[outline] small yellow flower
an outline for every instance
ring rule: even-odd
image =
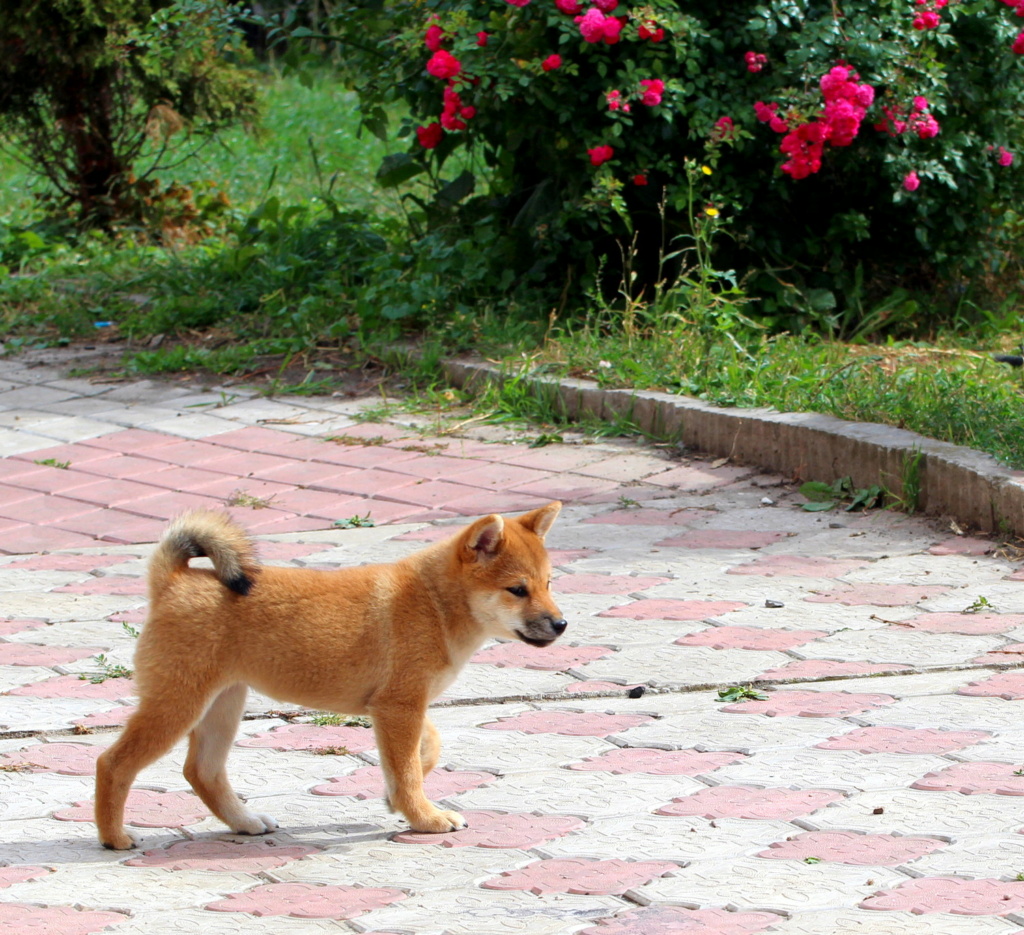
[[[712,169],[708,166],[701,166],[701,171],[706,175],[710,176],[712,173]]]
[[[719,216],[719,212],[717,208],[713,207],[707,207],[705,210],[706,215],[710,217],[715,217]]]

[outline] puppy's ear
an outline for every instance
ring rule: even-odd
[[[545,506],[518,517],[519,523],[543,540],[560,512],[562,505],[560,501],[554,501]]]
[[[478,520],[468,528],[465,540],[465,547],[470,553],[470,557],[477,561],[485,561],[494,557],[501,548],[504,531],[504,520],[500,515],[492,514]]]

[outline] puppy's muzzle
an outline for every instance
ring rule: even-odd
[[[568,625],[567,621],[563,618],[547,615],[527,621],[523,628],[515,631],[517,636],[523,641],[531,645],[540,647],[547,646],[564,633]]]

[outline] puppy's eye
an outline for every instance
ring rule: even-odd
[[[517,597],[524,598],[528,596],[528,591],[526,587],[521,585],[506,588],[507,591]]]

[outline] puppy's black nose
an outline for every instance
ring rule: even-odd
[[[566,629],[568,625],[565,619],[550,620],[550,625],[556,636],[560,636]]]

